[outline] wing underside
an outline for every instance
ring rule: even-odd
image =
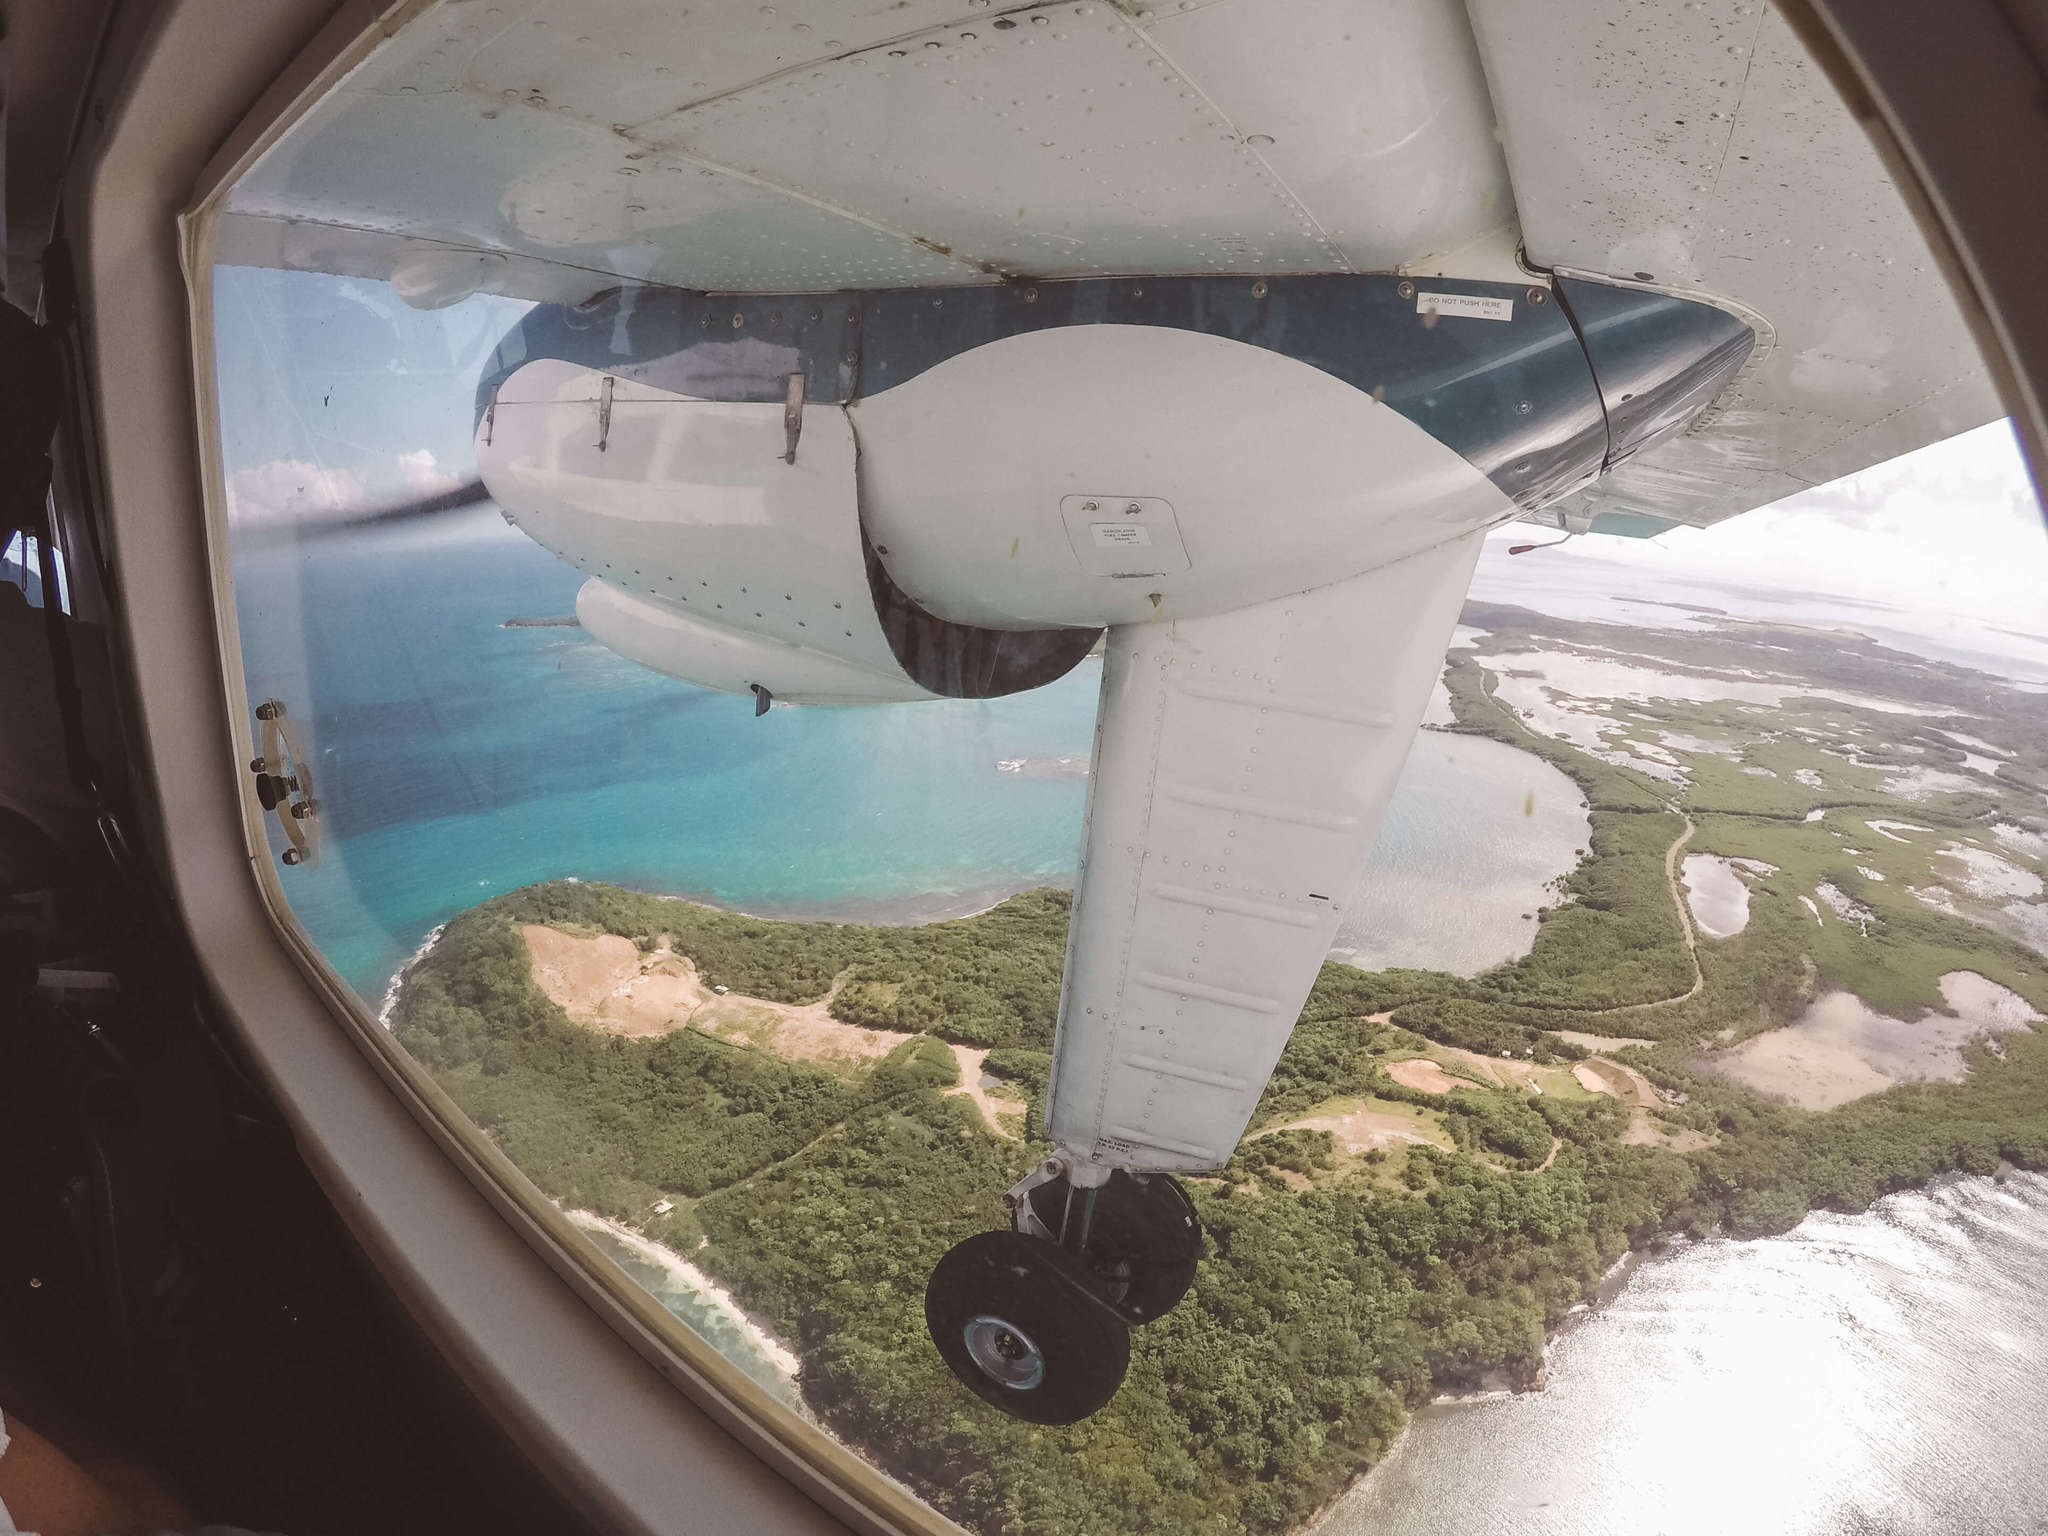
[[[1746,367],[1702,419],[1541,516],[1562,526],[1644,535],[1675,524],[1707,525],[1985,423],[2002,412],[1986,370],[1919,229],[1871,143],[1774,6],[1733,0],[1651,0],[1622,7],[1573,0],[1472,0],[1470,12],[1502,132],[1525,248],[1533,263],[1718,301],[1750,320],[1759,342]]]
[[[1708,415],[1541,515],[1560,526],[1637,534],[1718,520],[1992,419],[1996,396],[1916,225],[1865,136],[1774,8],[1741,0],[1410,0],[1210,0],[1173,4],[1060,3],[996,9],[979,0],[650,7],[627,0],[505,0],[505,4],[428,6],[367,57],[260,158],[233,189],[215,235],[220,260],[387,277],[410,299],[433,304],[481,289],[571,304],[624,282],[749,292],[900,288],[1112,275],[1387,271],[1516,280],[1518,240],[1538,282],[1554,269],[1704,298],[1741,315],[1759,338],[1749,362]]]

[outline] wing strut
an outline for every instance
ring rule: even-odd
[[[1338,929],[1440,670],[1483,536],[1477,532],[1344,582],[1213,617],[1113,626],[1108,637],[1080,877],[1070,934],[1048,1112],[1048,1133],[1066,1149],[1076,1185],[1098,1183],[1113,1169],[1199,1170],[1224,1164],[1248,1121]]]

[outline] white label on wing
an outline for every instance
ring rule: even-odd
[[[1144,525],[1113,523],[1092,523],[1090,528],[1093,541],[1098,547],[1149,547],[1151,543],[1150,531]]]
[[[1510,298],[1428,292],[1417,292],[1416,301],[1417,312],[1500,321],[1512,321],[1514,301]]]

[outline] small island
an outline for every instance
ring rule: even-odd
[[[1452,731],[1491,736],[1562,769],[1588,807],[1587,848],[1533,923],[1530,952],[1476,976],[1326,965],[1246,1136],[1226,1169],[1189,1181],[1208,1247],[1188,1300],[1134,1337],[1130,1378],[1104,1412],[1073,1428],[1041,1429],[1006,1418],[957,1388],[925,1336],[921,1294],[932,1262],[956,1240],[1004,1221],[1000,1192],[1048,1149],[1038,1136],[1071,898],[1032,890],[975,917],[911,927],[775,922],[598,883],[556,880],[462,911],[401,977],[389,1018],[398,1039],[548,1195],[692,1264],[797,1364],[796,1393],[820,1423],[966,1527],[1013,1536],[1297,1531],[1387,1450],[1413,1408],[1444,1392],[1540,1386],[1546,1336],[1626,1256],[1678,1235],[1781,1233],[1815,1207],[1849,1211],[1947,1171],[2048,1166],[2048,818],[2048,698],[1840,634],[1715,619],[1695,630],[1631,631],[1473,605],[1445,676]]]

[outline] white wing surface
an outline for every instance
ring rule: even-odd
[[[1112,627],[1109,631],[1077,904],[1071,924],[1047,1131],[1074,1155],[1125,1168],[1201,1169],[1221,1165],[1234,1149],[1320,968],[1368,855],[1441,665],[1483,536],[1473,533],[1343,583],[1214,617]]]
[[[2002,414],[1992,383],[1920,232],[1872,144],[1774,6],[1750,0],[1471,0],[1471,16],[1501,126],[1526,248],[1532,262],[1720,301],[1744,314],[1760,334],[1746,371],[1694,427],[1624,465],[1538,520],[1652,534],[1670,523],[1708,524],[1969,429]]]

